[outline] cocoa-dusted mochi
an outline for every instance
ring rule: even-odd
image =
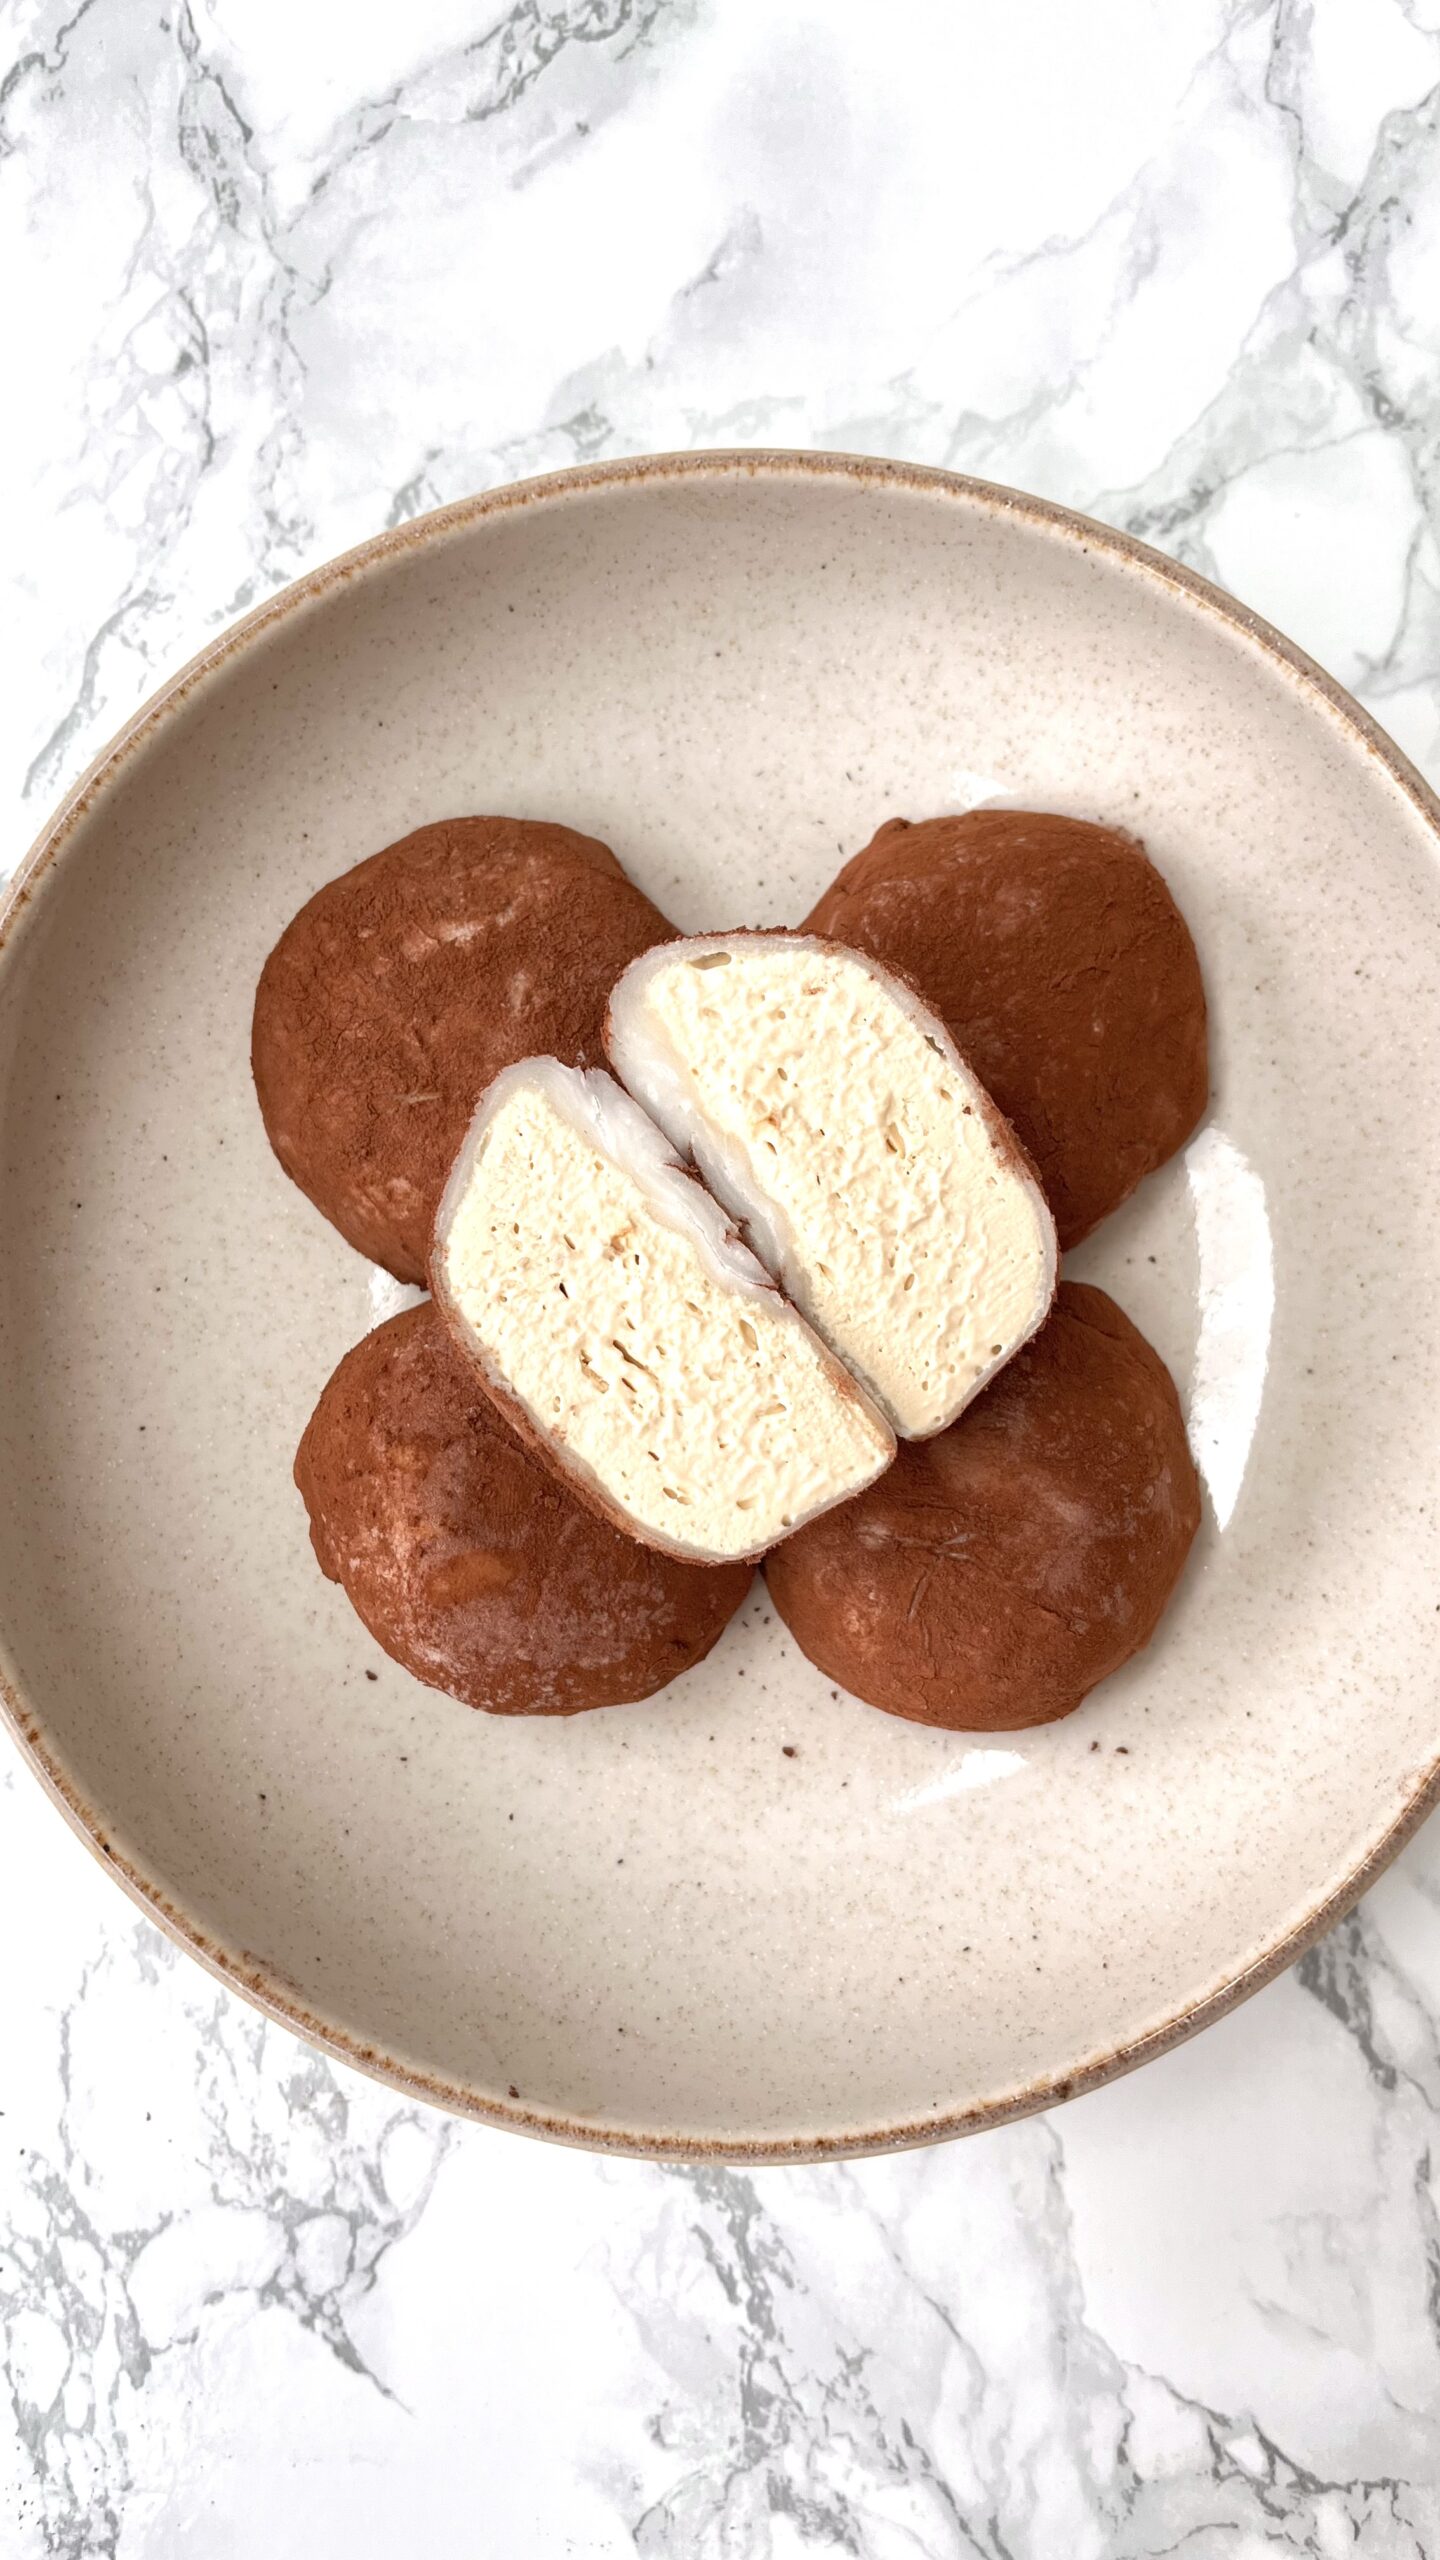
[[[476,1101],[493,1077],[517,1058],[543,1050],[571,1063],[598,1062],[608,990],[629,961],[674,931],[603,844],[560,825],[481,815],[425,826],[327,884],[295,915],[267,960],[257,990],[252,1037],[253,1076],[268,1135],[283,1168],[354,1247],[405,1281],[423,1281],[435,1210]]]
[[[1174,1385],[1160,1357],[1104,1291],[1063,1282],[1048,1322],[950,1430],[926,1442],[903,1444],[887,1476],[847,1504],[798,1532],[767,1558],[765,1573],[778,1612],[813,1663],[856,1696],[901,1717],[962,1730],[1004,1730],[1061,1718],[1150,1640],[1175,1585],[1200,1520],[1200,1492]]]
[[[911,977],[1028,1149],[1050,1200],[1062,1250],[1075,1245],[1181,1146],[1204,1113],[1208,1096],[1207,1017],[1203,983],[1191,936],[1165,882],[1137,840],[1119,830],[1047,813],[992,808],[918,822],[891,820],[842,870],[805,919],[807,929],[842,940]]]
[[[377,1643],[420,1680],[491,1713],[564,1715],[648,1697],[706,1656],[744,1599],[751,1580],[750,1566],[696,1567],[642,1546],[593,1515],[517,1437],[485,1394],[429,1301],[383,1323],[346,1355],[325,1388],[300,1444],[294,1475],[310,1515],[312,1544],[323,1571],[342,1586]]]

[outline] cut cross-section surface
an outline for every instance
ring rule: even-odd
[[[865,957],[813,936],[739,933],[675,942],[630,964],[612,994],[605,1041],[616,1073],[700,1171],[796,1304],[877,1399],[902,1437],[923,1437],[946,1427],[1041,1325],[1055,1291],[1055,1226],[1024,1151],[938,1020],[906,983]]]
[[[494,1397],[585,1496],[644,1542],[710,1563],[757,1554],[876,1478],[894,1455],[893,1436],[867,1399],[734,1233],[722,1209],[679,1164],[667,1139],[609,1076],[540,1058],[507,1069],[482,1100],[441,1202],[431,1271],[436,1301]]]

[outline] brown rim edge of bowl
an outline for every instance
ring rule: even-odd
[[[262,1959],[217,1944],[108,1838],[108,1828],[85,1802],[0,1665],[0,1709],[30,1764],[74,1831],[138,1907],[213,1975],[268,2016],[381,2084],[470,2120],[601,2153],[661,2161],[728,2162],[744,2167],[825,2162],[915,2148],[1000,2126],[1105,2085],[1187,2040],[1271,1982],[1349,1911],[1384,1871],[1440,1798],[1440,1753],[1418,1777],[1395,1819],[1343,1878],[1272,1944],[1191,2004],[1126,2042],[1061,2073],[967,2108],[862,2130],[773,2140],[634,2132],[490,2098],[412,2067],[309,2012]],[[67,793],[0,896],[0,960],[22,913],[91,804],[158,726],[229,660],[273,626],[369,568],[515,508],[665,479],[788,476],[906,489],[965,501],[1080,542],[1156,579],[1239,632],[1272,659],[1381,765],[1440,842],[1440,801],[1392,740],[1335,680],[1271,625],[1198,574],[1135,538],[1054,502],[943,469],[840,453],[737,447],[643,456],[542,475],[451,503],[378,535],[306,573],[221,632],[137,708]]]

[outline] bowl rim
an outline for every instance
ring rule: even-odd
[[[1440,850],[1440,795],[1346,689],[1265,619],[1195,571],[1130,534],[1053,501],[942,468],[837,451],[723,446],[586,463],[475,493],[383,530],[305,573],[226,626],[148,695],[81,772],[0,892],[0,983],[23,914],[90,808],[161,727],[214,675],[273,628],[340,585],[496,516],[669,480],[809,479],[842,487],[905,489],[1034,526],[1162,586],[1242,635],[1376,762],[1413,806]],[[423,2100],[460,2117],[603,2154],[753,2167],[877,2156],[995,2128],[1106,2084],[1185,2041],[1265,1987],[1352,1909],[1440,1801],[1440,1751],[1412,1782],[1396,1817],[1349,1871],[1290,1926],[1215,1986],[1146,2030],[1073,2066],[966,2107],[831,2133],[754,2138],[646,2131],[490,2096],[409,2063],[311,2011],[281,1976],[215,1939],[109,1839],[104,1817],[84,1796],[0,1660],[0,1718],[71,1828],[140,1910],[215,1977],[269,2018],[406,2098]]]

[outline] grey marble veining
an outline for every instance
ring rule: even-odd
[[[1313,649],[1433,772],[1440,770],[1440,7],[1435,0],[1122,0],[1081,12],[1051,0],[865,0],[423,0],[337,12],[272,0],[13,0],[0,14],[0,314],[4,327],[0,863],[16,859],[55,796],[155,680],[218,625],[314,560],[448,496],[589,456],[722,441],[857,446],[1016,480],[1124,523],[1220,578]],[[1059,2114],[944,2151],[846,2168],[746,2174],[591,2161],[449,2124],[321,2061],[217,1988],[119,1899],[9,1752],[0,1761],[0,2548],[5,2560],[329,2560],[329,2554],[907,2560],[1254,2560],[1261,2552],[1413,2560],[1440,2554],[1440,1869],[1433,1829],[1299,1969],[1190,2047]]]

